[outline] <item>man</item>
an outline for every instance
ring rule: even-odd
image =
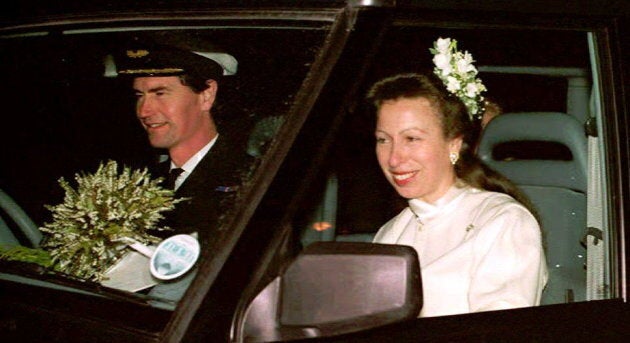
[[[222,214],[232,205],[237,189],[250,165],[249,161],[242,149],[232,146],[224,136],[219,133],[211,112],[218,93],[220,77],[234,71],[236,61],[225,54],[202,55],[193,52],[170,47],[150,47],[125,50],[116,60],[118,74],[132,77],[136,97],[136,116],[147,133],[150,144],[154,147],[168,151],[168,159],[150,170],[154,177],[161,176],[168,180],[169,171],[181,171],[174,179],[175,196],[187,198],[184,202],[178,203],[174,211],[165,213],[166,223],[175,231],[162,231],[155,234],[165,237],[181,233],[197,233],[202,244],[206,244],[216,236]],[[216,61],[224,62],[225,68]]]

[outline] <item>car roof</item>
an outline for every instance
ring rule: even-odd
[[[194,1],[186,0],[160,1],[134,0],[95,0],[91,1],[61,0],[52,2],[44,0],[22,0],[5,6],[0,17],[3,24],[10,22],[22,22],[28,18],[47,18],[58,15],[78,15],[84,13],[107,13],[146,10],[157,12],[178,10],[229,9],[235,10],[242,9],[285,9],[293,11],[323,8],[341,8],[347,5],[359,7],[411,7],[431,9],[455,9],[459,11],[503,11],[515,13],[544,13],[592,15],[617,14],[628,14],[630,10],[630,1],[608,0],[481,0],[471,2],[456,0],[301,0],[243,0],[239,1],[227,0],[198,0]]]

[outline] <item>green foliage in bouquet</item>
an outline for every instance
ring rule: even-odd
[[[47,251],[40,249],[35,249],[17,245],[18,246],[0,246],[0,260],[17,261],[23,262],[34,263],[47,268],[52,266],[52,259],[50,255]]]
[[[94,174],[76,174],[77,189],[73,189],[67,181],[62,178],[58,182],[65,191],[64,203],[53,206],[45,205],[52,213],[53,221],[45,224],[39,229],[47,234],[41,247],[49,252],[53,262],[54,269],[88,280],[101,281],[105,272],[127,251],[127,245],[136,242],[147,244],[158,243],[160,239],[150,234],[148,230],[171,230],[167,227],[157,227],[159,220],[163,218],[163,212],[173,210],[176,204],[184,199],[174,199],[174,191],[160,186],[161,178],[151,179],[147,169],[133,171],[126,166],[119,174],[117,163],[111,160],[106,163],[102,163]]]

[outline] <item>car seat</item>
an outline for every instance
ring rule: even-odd
[[[13,246],[20,245],[21,238],[27,241],[25,243],[33,247],[38,247],[42,238],[42,234],[36,225],[21,207],[7,193],[0,189],[0,207],[2,215],[0,215],[0,244],[7,246]]]
[[[549,270],[549,281],[543,293],[542,304],[551,304],[585,300],[586,275],[584,266],[586,262],[586,250],[580,243],[586,228],[587,156],[587,138],[583,127],[579,121],[568,114],[557,112],[523,112],[521,113],[505,113],[495,118],[486,126],[480,139],[477,153],[483,162],[510,179],[529,197],[538,213],[544,236],[546,257]]]

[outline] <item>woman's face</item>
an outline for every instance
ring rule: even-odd
[[[459,153],[462,142],[461,136],[450,140],[445,138],[437,111],[426,98],[417,98],[403,98],[384,102],[379,109],[375,133],[376,137],[376,152],[378,161],[387,179],[401,196],[408,199],[415,198],[431,203],[435,202],[452,186],[456,179],[454,167],[450,162],[449,153]]]

